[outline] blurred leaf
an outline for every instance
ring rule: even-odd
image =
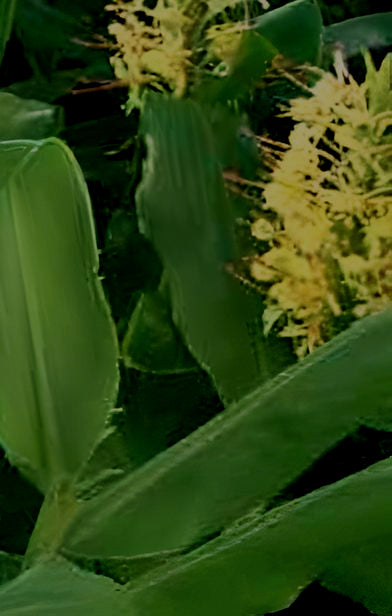
[[[88,614],[103,616],[132,616],[133,612],[123,607],[124,597],[121,587],[117,585],[110,579],[81,571],[76,567],[61,559],[36,566],[26,571],[14,580],[0,587],[0,613],[4,616],[16,616],[20,614],[24,616],[83,616]]]
[[[158,290],[143,292],[132,314],[122,348],[122,356],[126,366],[149,372],[164,374],[169,373],[179,373],[197,370],[198,367],[182,340],[172,321],[170,311],[170,305],[165,297],[165,290],[167,283],[163,278]]]
[[[321,13],[317,4],[312,0],[295,0],[283,6],[269,11],[253,20],[251,29],[243,33],[239,48],[229,69],[229,74],[224,77],[207,79],[197,86],[192,94],[197,100],[214,104],[218,102],[224,104],[228,101],[238,100],[249,95],[250,89],[263,77],[270,62],[276,55],[281,54],[299,64],[305,63],[318,64],[321,59],[322,28],[323,28]]]
[[[70,93],[76,84],[80,81],[88,79],[93,82],[109,81],[113,79],[113,72],[110,66],[107,55],[95,51],[96,56],[90,58],[84,51],[84,48],[75,46],[76,54],[81,49],[79,56],[79,63],[85,65],[80,67],[68,70],[53,70],[50,75],[46,76],[41,74],[35,75],[29,79],[13,83],[6,87],[1,89],[2,92],[8,92],[24,98],[30,98],[39,100],[48,103],[52,103],[58,99]],[[82,92],[79,96],[84,96]]]
[[[107,4],[107,0],[54,0],[53,5],[54,3],[56,9],[70,14],[78,19],[91,19],[92,17],[97,18],[103,13]]]
[[[51,76],[50,80],[45,79],[41,76],[36,76],[24,81],[18,81],[0,90],[4,92],[10,93],[25,99],[33,99],[47,103],[51,103],[71,90],[84,73],[84,69],[78,68],[68,71],[54,71]]]
[[[0,140],[28,139],[37,140],[56,135],[62,130],[63,121],[63,111],[61,107],[49,105],[40,101],[20,98],[10,93],[0,92]]]
[[[0,0],[0,66],[2,61],[6,46],[8,41],[11,34],[14,18],[17,2],[17,0]]]
[[[0,551],[0,585],[16,577],[21,572],[23,560],[23,557],[17,554],[10,554],[6,552]]]
[[[391,540],[392,493],[390,489],[392,478],[392,463],[391,458],[286,505],[263,516],[256,510],[226,533],[202,547],[137,580],[129,596],[129,606],[142,616],[176,616],[181,613],[190,616],[215,616],[220,613],[229,616],[246,616],[250,614],[264,614],[287,608],[310,582],[318,580],[327,588],[350,597],[380,616],[390,616],[392,606],[392,587],[390,583],[390,573],[392,565]]]
[[[318,64],[320,60],[322,30],[323,26],[321,13],[317,2],[310,0],[295,0],[275,9],[270,11],[255,19],[255,26],[254,31],[265,37],[281,54],[299,64],[307,63]]]
[[[251,30],[244,33],[237,53],[229,74],[224,83],[224,87],[226,91],[235,90],[237,97],[249,91],[255,83],[261,79],[267,70],[269,64],[278,52],[278,48],[271,43],[263,34],[255,30]]]
[[[24,47],[26,59],[30,64],[36,76],[39,75],[49,77],[59,60],[64,60],[64,57],[70,57],[79,61],[83,60],[86,65],[95,60],[102,52],[78,44],[74,39],[88,37],[88,29],[84,23],[70,12],[58,9],[52,6],[45,0],[24,0],[18,3],[15,18],[15,30]]]
[[[210,109],[206,108],[206,114],[210,121],[217,155],[222,168],[235,170],[242,178],[254,179],[255,175],[260,163],[260,157],[255,136],[250,129],[246,115],[235,113],[227,107],[220,105],[216,105]]]
[[[382,313],[362,319],[299,363],[257,389],[168,450],[158,455],[128,477],[82,505],[65,539],[64,545],[71,550],[97,556],[131,556],[171,549],[186,548],[213,536],[257,504],[262,510],[318,459],[362,424],[383,429],[392,429],[392,403],[390,377],[392,362],[392,309]]]
[[[242,37],[240,46],[234,61],[231,67],[228,75],[218,78],[205,78],[192,92],[192,97],[202,103],[213,105],[217,103],[224,105],[229,101],[236,101],[248,96],[254,84],[262,78],[266,71],[271,60],[277,55],[278,51],[266,38],[255,31],[251,30],[244,33]]]
[[[234,213],[226,194],[209,124],[199,105],[191,101],[163,99],[153,95],[147,102],[142,121],[142,133],[146,139],[148,154],[144,167],[143,179],[136,194],[140,231],[151,240],[162,261],[168,281],[173,320],[187,344],[191,353],[211,376],[224,402],[237,399],[257,383],[268,378],[270,374],[262,349],[263,342],[256,325],[260,312],[259,300],[251,296],[225,269],[225,263],[236,258],[237,252],[234,230]]]
[[[125,153],[122,157],[116,155],[127,139],[137,133],[137,126],[133,118],[127,118],[122,115],[113,115],[113,114],[66,127],[61,136],[73,150],[87,180],[99,181],[102,185],[112,185],[112,191],[117,186],[117,191],[124,190],[123,185],[127,175],[127,162]]]
[[[88,456],[104,428],[107,416],[115,401],[118,379],[116,363],[117,355],[115,331],[97,274],[98,260],[89,196],[79,166],[68,148],[55,138],[44,141],[12,141],[0,143],[0,251],[0,346],[2,350],[0,357],[0,441],[10,459],[43,491],[60,476],[74,473]]]
[[[323,34],[323,42],[325,47],[331,49],[338,45],[342,47],[346,56],[350,57],[357,54],[363,49],[376,49],[386,47],[392,45],[392,12],[385,12],[352,18],[326,27]]]

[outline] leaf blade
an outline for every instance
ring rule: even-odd
[[[245,397],[170,449],[160,454],[114,486],[81,506],[80,511],[64,540],[65,547],[85,554],[127,556],[176,548],[187,549],[213,536],[257,504],[264,508],[321,456],[362,424],[387,429],[392,426],[392,402],[390,394],[390,369],[392,361],[392,310],[360,321],[287,371]]]
[[[389,488],[392,475],[392,461],[388,459],[354,475],[312,493],[263,516],[254,511],[252,522],[246,521],[202,547],[137,580],[129,596],[129,603],[143,614],[172,616],[183,612],[190,616],[212,616],[220,611],[229,616],[244,616],[251,613],[268,613],[287,608],[308,584],[317,580],[327,587],[363,603],[369,610],[382,616],[390,614],[392,594],[388,573],[392,564],[391,551],[384,548],[391,540],[390,519],[392,512],[392,496]]]
[[[117,388],[117,346],[114,329],[97,275],[98,260],[93,223],[88,194],[80,169],[68,148],[55,138],[43,142],[21,141],[0,143],[0,155],[4,163],[0,179],[1,253],[1,348],[0,361],[2,366],[0,429],[1,441],[8,454],[44,492],[57,476],[74,473],[89,453],[104,426],[107,415],[114,402]]]

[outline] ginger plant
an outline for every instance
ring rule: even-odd
[[[274,143],[270,181],[265,182],[261,207],[256,211],[251,227],[252,235],[261,243],[262,253],[248,258],[248,273],[266,298],[263,316],[264,333],[268,335],[272,330],[280,336],[291,339],[295,353],[300,359],[331,338],[354,320],[381,310],[392,302],[392,124],[391,53],[385,59],[377,71],[369,54],[365,52],[366,80],[360,85],[349,75],[346,81],[320,70],[318,82],[311,89],[311,97],[294,99],[282,115],[296,122],[289,136],[289,145]]]

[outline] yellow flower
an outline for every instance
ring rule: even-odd
[[[135,102],[140,96],[142,87],[148,85],[161,90],[167,88],[177,96],[182,96],[186,89],[192,52],[188,47],[188,37],[192,24],[191,18],[186,15],[185,10],[180,8],[177,0],[158,0],[155,9],[148,8],[146,0],[132,0],[125,2],[118,0],[116,4],[108,5],[106,9],[115,12],[117,20],[109,26],[109,32],[116,39],[117,51],[111,60],[116,76],[120,79],[128,83]]]
[[[265,335],[274,328],[278,335],[290,338],[299,358],[322,344],[339,330],[339,319],[345,313],[352,320],[383,309],[392,302],[392,140],[390,131],[392,119],[389,73],[385,67],[390,66],[391,56],[386,57],[378,72],[366,53],[367,80],[359,85],[350,76],[348,83],[342,83],[331,74],[321,72],[321,77],[313,89],[311,98],[296,98],[283,115],[297,121],[289,137],[290,148],[278,154],[271,181],[265,187],[260,215],[252,224],[252,233],[269,244],[269,250],[251,260],[250,275],[263,284],[265,303],[263,319]]]

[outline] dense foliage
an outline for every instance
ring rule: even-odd
[[[332,4],[320,1],[148,0],[116,1],[107,6],[105,0],[0,0],[0,473],[0,613],[41,615],[234,616],[333,612],[387,616],[392,612],[391,439],[392,260],[391,77],[392,14],[365,0]]]

